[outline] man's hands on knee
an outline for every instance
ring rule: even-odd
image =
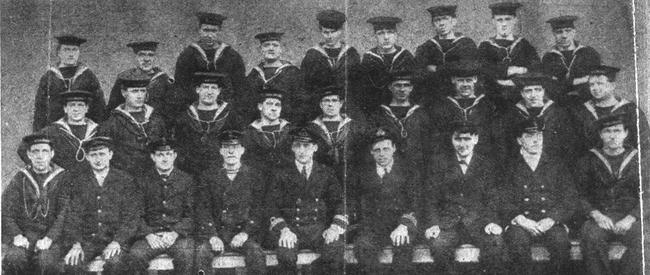
[[[13,245],[17,247],[24,247],[26,250],[29,246],[29,240],[21,234],[14,236],[13,241]]]
[[[503,231],[502,227],[497,224],[493,223],[489,223],[489,224],[485,226],[484,230],[486,234],[491,235],[501,235]]]
[[[154,249],[160,249],[164,248],[164,245],[161,236],[153,233],[147,234],[145,238],[150,247]]]
[[[614,225],[614,230],[613,228],[614,233],[618,234],[623,235],[631,228],[634,222],[636,222],[636,218],[634,216],[628,215],[626,217],[620,220]]]
[[[218,237],[216,236],[214,236],[209,239],[209,242],[213,251],[219,252],[223,252],[224,250],[224,244],[222,240]]]
[[[162,232],[161,235],[161,239],[163,243],[163,248],[168,248],[172,246],[175,242],[179,236],[180,235],[176,232],[174,231],[170,231],[168,232]]]
[[[66,265],[76,265],[81,264],[84,260],[84,253],[80,244],[80,243],[76,242],[64,258],[64,261]]]
[[[401,224],[390,234],[390,237],[394,246],[398,246],[405,245],[410,243],[410,238],[408,234],[408,229],[405,225]]]
[[[551,218],[545,218],[537,222],[537,227],[540,232],[544,233],[554,226],[557,223]]]
[[[598,211],[599,210],[594,210],[590,212],[590,215],[594,220],[600,228],[610,231],[614,231],[615,227],[615,226],[612,219]]]
[[[332,224],[329,228],[323,231],[322,236],[325,240],[325,244],[329,244],[333,242],[338,240],[340,237],[340,235],[345,233],[345,229],[335,224]]]
[[[232,247],[237,248],[242,247],[245,242],[247,241],[249,236],[248,235],[246,232],[240,232],[232,238],[230,245]]]
[[[434,238],[438,238],[439,235],[441,231],[440,227],[438,225],[434,225],[425,230],[425,238],[428,239]]]
[[[522,215],[519,215],[513,219],[513,223],[521,227],[525,230],[532,234],[534,236],[538,236],[542,235],[542,232],[538,229],[537,224],[538,223],[534,221],[530,219],[529,219]]]
[[[281,230],[279,241],[279,247],[290,248],[290,249],[294,248],[297,242],[297,235],[291,231],[288,227],[286,227]]]
[[[114,241],[113,241],[107,245],[102,254],[104,259],[109,259],[121,253],[121,246],[118,242]]]

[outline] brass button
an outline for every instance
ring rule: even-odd
[[[545,197],[541,197],[541,201],[545,201],[547,199]]]
[[[543,209],[539,212],[544,213],[546,213],[546,211],[547,210]]]
[[[524,201],[527,202],[531,199],[528,198],[524,198]]]
[[[98,208],[97,213],[102,213],[102,211],[103,210],[99,209]]]

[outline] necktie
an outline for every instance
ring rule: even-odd
[[[301,175],[305,178],[303,179],[308,180],[307,170],[306,169],[306,165],[304,165],[302,166]]]
[[[166,182],[168,180],[169,176],[170,175],[164,174],[161,175],[162,180]]]

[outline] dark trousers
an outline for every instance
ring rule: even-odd
[[[517,226],[509,226],[506,231],[504,237],[508,245],[510,256],[512,260],[512,266],[513,274],[532,274],[532,268],[531,247],[534,242],[542,243],[547,248],[550,254],[550,264],[555,274],[566,274],[570,258],[570,250],[571,246],[567,231],[563,225],[557,224],[542,235],[536,237],[521,227]]]
[[[64,270],[60,260],[61,258],[61,250],[59,244],[53,243],[49,249],[45,250],[34,251],[34,246],[36,241],[30,242],[32,244],[28,250],[23,247],[17,247],[12,244],[2,244],[2,253],[5,257],[2,261],[2,268],[3,274],[13,274],[17,275],[30,274],[59,274]]]
[[[312,225],[295,227],[292,228],[292,232],[296,234],[298,239],[294,248],[279,247],[280,232],[273,231],[271,235],[276,250],[280,274],[297,274],[297,257],[299,249],[311,249],[320,254],[320,257],[311,264],[313,273],[316,274],[339,274],[343,272],[344,262],[345,241],[342,234],[338,240],[326,245],[322,236],[325,226],[321,224],[316,224]]]
[[[367,231],[359,233],[354,242],[354,254],[361,270],[365,274],[381,274],[382,272],[390,274],[410,274],[414,272],[414,267],[412,263],[413,251],[413,247],[416,237],[414,232],[409,232],[410,243],[402,246],[393,246],[392,250],[393,254],[393,259],[388,272],[386,272],[379,261],[378,257],[382,252],[385,246],[393,245],[390,237],[391,231],[381,232],[375,232]]]
[[[84,258],[79,265],[65,265],[65,270],[66,274],[86,274],[86,268],[88,263],[94,260],[97,256],[101,255],[103,251],[109,243],[107,242],[88,242],[82,244]],[[103,271],[102,274],[113,275],[123,275],[129,273],[126,257],[128,250],[123,246],[120,253],[108,259],[104,259]],[[68,253],[71,247],[64,251],[64,257]]]
[[[583,225],[581,233],[581,249],[585,265],[588,273],[593,275],[608,274],[641,274],[642,268],[642,251],[641,234],[642,234],[640,222],[635,222],[630,229],[623,235],[617,235],[612,232],[609,232],[599,227],[595,221],[589,220]],[[621,260],[621,265],[622,269],[618,272],[614,273],[611,267],[608,255],[609,247],[609,240],[620,240],[627,248]]]
[[[458,273],[455,263],[455,251],[458,246],[462,244],[472,244],[480,248],[479,261],[484,272],[478,272],[482,274],[502,274],[506,273],[504,265],[507,259],[507,254],[504,241],[501,235],[489,235],[478,228],[474,229],[468,229],[459,226],[454,229],[442,230],[437,238],[432,238],[427,241],[436,264],[447,272],[454,274]]]
[[[131,247],[128,259],[132,271],[145,272],[149,265],[149,261],[153,259],[157,256],[165,253],[172,257],[175,273],[180,275],[185,274],[193,274],[194,260],[194,240],[187,238],[178,238],[173,245],[168,248],[158,249],[153,249],[146,240],[139,240]]]
[[[232,239],[232,236],[221,236],[224,243],[225,251],[231,252],[229,251],[240,253],[244,255],[245,259],[247,274],[266,274],[266,256],[260,244],[256,242],[249,236],[248,240],[244,242],[242,246],[238,248],[234,248],[229,245]],[[204,241],[198,246],[197,251],[198,270],[203,272],[203,274],[215,274],[216,272],[212,267],[212,260],[216,252],[213,252],[209,241]]]

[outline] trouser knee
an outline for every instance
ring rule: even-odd
[[[295,266],[297,261],[297,250],[296,248],[292,248],[278,247],[276,251],[277,253],[277,258],[279,263],[284,266]]]
[[[11,245],[3,246],[3,250],[4,258],[2,261],[2,270],[8,274],[19,274],[28,266],[27,250],[21,247],[16,247]]]

